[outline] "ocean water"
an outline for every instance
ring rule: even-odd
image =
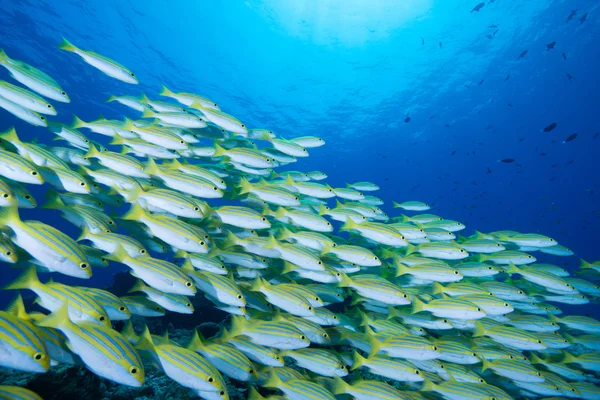
[[[311,151],[309,157],[279,170],[325,171],[330,185],[336,188],[355,181],[372,181],[382,188],[375,194],[385,201],[384,211],[395,217],[401,210],[391,208],[391,201],[421,200],[431,204],[433,213],[465,223],[467,234],[507,229],[548,235],[574,251],[575,256],[562,258],[538,257],[575,271],[581,260],[600,260],[600,178],[598,163],[600,147],[600,56],[599,2],[590,0],[487,1],[479,11],[472,11],[479,0],[335,0],[161,1],[3,0],[0,7],[0,46],[10,57],[40,68],[56,79],[70,96],[71,104],[53,102],[59,115],[50,119],[69,124],[74,114],[86,121],[102,116],[111,119],[140,115],[118,104],[105,102],[110,95],[147,95],[156,99],[163,83],[172,90],[199,93],[217,101],[222,108],[251,127],[272,129],[280,137],[321,136],[328,144]],[[108,56],[134,71],[140,82],[136,87],[108,77],[76,56],[57,49],[62,36],[82,48]],[[53,136],[47,129],[33,127],[0,109],[0,132],[14,126],[22,139],[51,145]],[[41,220],[76,238],[80,231],[53,211],[38,208],[22,213],[29,219]],[[89,285],[111,286],[116,268],[96,271]],[[4,284],[17,276],[20,270],[5,267],[0,280]],[[577,307],[578,313],[600,316],[595,304]],[[41,205],[46,188],[29,187]],[[14,294],[1,292],[0,303],[6,305]],[[60,276],[59,281],[73,285],[78,280]],[[10,80],[7,70],[0,69],[0,80]],[[542,130],[554,121],[558,126],[548,133]],[[577,138],[565,144],[565,139],[576,132]],[[94,139],[106,144],[106,138],[95,135]],[[570,12],[578,11],[568,22]]]

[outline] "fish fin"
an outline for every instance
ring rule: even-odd
[[[282,207],[278,207],[275,213],[275,218],[277,219],[285,217],[287,209],[286,211],[286,209]]]
[[[266,398],[261,395],[254,387],[255,386],[250,385],[248,389],[248,393],[247,400],[265,400]]]
[[[514,263],[510,262],[508,267],[505,269],[505,273],[510,274],[520,273],[520,271],[516,265]]]
[[[396,266],[396,272],[395,276],[397,277],[410,273],[410,269],[399,261],[399,257],[395,256],[394,259],[394,263]]]
[[[90,235],[90,231],[87,225],[88,224],[84,224],[82,228],[82,230],[79,236],[76,240],[77,242],[82,241],[88,239]]]
[[[367,337],[367,339],[370,345],[370,349],[368,357],[372,357],[379,353],[381,350],[381,343],[377,340],[375,336],[375,332],[367,325],[365,328],[365,333]]]
[[[109,97],[106,102],[109,103],[107,102],[112,102],[117,100],[117,97],[113,95],[109,96]]]
[[[79,50],[79,49],[63,37],[62,39],[62,43],[57,47],[60,49],[71,52],[75,52],[75,51]]]
[[[230,231],[228,231],[226,235],[226,239],[222,242],[221,247],[225,249],[230,248],[236,246],[240,241],[241,243],[241,239],[239,238],[234,234]]]
[[[229,331],[227,332],[228,336],[226,337],[231,338],[242,335],[243,333],[244,328],[245,324],[245,320],[244,318],[240,316],[232,315],[231,318],[231,325]]]
[[[337,285],[339,286],[337,287],[348,287],[353,283],[350,277],[346,274],[342,272],[340,272],[340,280]]]
[[[391,203],[393,204],[393,208],[400,208],[402,207],[401,204],[394,201]]]
[[[31,319],[27,313],[24,304],[22,297],[19,293],[12,302],[9,304],[5,310],[6,312],[19,318],[27,321]]]
[[[425,303],[424,303],[415,296],[412,300],[412,309],[411,314],[415,314],[425,310]]]
[[[271,234],[269,234],[269,236],[265,245],[264,246],[265,249],[277,249],[278,245],[279,245],[277,241],[273,235]]]
[[[148,97],[144,94],[146,93],[142,93],[139,99],[140,102],[144,104],[146,104],[150,101]]]
[[[287,261],[284,261],[283,263],[283,267],[281,270],[281,274],[287,274],[296,270],[300,268],[294,264]]]
[[[532,364],[542,364],[545,362],[542,358],[538,356],[534,353],[532,352],[530,356],[529,361]]]
[[[249,291],[258,292],[260,292],[262,288],[266,288],[271,285],[265,280],[260,277],[256,277],[256,278],[251,284],[248,288]]]
[[[161,96],[170,97],[174,95],[175,93],[170,90],[164,85],[162,85],[162,89],[160,93],[158,94]]]
[[[227,150],[223,148],[216,143],[214,144],[215,152],[213,155],[215,157],[222,156],[226,155],[227,151]]]
[[[563,354],[563,357],[561,361],[559,362],[562,364],[574,363],[577,362],[577,357],[565,351]]]
[[[367,359],[359,354],[356,350],[354,351],[353,352],[353,361],[351,370],[355,370],[359,368],[364,365],[367,361]]]
[[[581,269],[590,268],[592,264],[582,259],[579,261],[581,262],[579,268]]]
[[[159,167],[153,159],[152,157],[148,157],[148,160],[143,172],[150,175],[155,175],[160,172],[160,168]]]
[[[124,263],[127,259],[131,258],[122,245],[117,245],[117,248],[111,253],[105,256],[105,258],[109,260],[118,262],[120,263]]]
[[[124,138],[117,133],[116,132],[112,139],[109,143],[109,144],[114,145],[126,145]]]
[[[491,363],[485,358],[481,358],[482,365],[481,367],[481,371],[483,372],[491,367]]]
[[[4,51],[3,49],[0,49],[0,63],[4,63],[5,62],[10,61],[10,59]]]
[[[129,342],[139,340],[139,336],[136,334],[132,324],[131,320],[127,320],[123,328],[120,332],[122,336],[124,336]]]
[[[277,236],[276,237],[277,240],[280,241],[287,239],[293,236],[293,232],[288,229],[284,226],[282,226],[278,232]]]

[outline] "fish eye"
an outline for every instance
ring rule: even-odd
[[[204,246],[205,244],[204,240],[203,242],[202,240],[200,243],[201,246]]]
[[[186,303],[186,307],[191,307],[191,303]]]
[[[507,307],[510,305],[508,303],[504,303],[504,306]]]
[[[465,253],[464,249],[460,249],[461,254],[462,253]]]
[[[473,358],[474,357],[477,357],[477,353],[472,353]]]
[[[265,216],[264,218],[263,216],[262,221],[265,222],[266,220]]]
[[[338,298],[342,298],[342,296],[338,293],[336,293],[336,295]]]
[[[140,253],[142,254],[146,254],[147,251],[144,249],[140,249]]]
[[[105,317],[104,316],[100,316],[99,319],[99,321],[103,322],[105,319]]]
[[[36,360],[40,360],[44,358],[44,355],[41,353],[35,353],[33,358]]]
[[[134,73],[130,73],[131,76],[134,77],[135,77]]]
[[[485,381],[483,379],[479,379],[480,384],[481,383],[485,383]]]
[[[86,269],[88,267],[86,263],[82,263],[78,266],[82,269]]]
[[[537,341],[538,344],[542,344],[542,341],[540,340]]]
[[[240,125],[242,126],[240,127],[245,128],[245,125],[243,124]]]
[[[420,371],[419,370],[415,370],[415,374],[418,375],[420,374]]]
[[[294,198],[295,200],[299,200],[299,199],[296,195]]]
[[[34,171],[31,171],[31,175],[35,176],[38,175],[38,172]]]
[[[222,264],[221,269],[225,269],[224,270],[226,269],[224,265],[223,266]]]
[[[494,269],[490,266],[489,268],[488,266],[488,270],[492,270]]]
[[[456,275],[460,274],[459,273],[459,271],[455,270],[454,273]]]
[[[105,259],[107,258],[102,257],[101,260],[104,264],[107,260]]]
[[[530,255],[529,256],[528,254],[528,258],[531,259],[534,257]]]
[[[268,162],[272,161],[268,158],[265,160]]]
[[[374,255],[373,260],[377,261],[379,259],[377,258],[379,257],[375,256]]]
[[[450,322],[446,319],[443,319],[442,321],[443,323],[447,323]]]
[[[511,359],[511,360],[515,358],[513,357],[515,356],[509,355],[509,359]]]
[[[27,195],[26,194],[25,199],[29,200],[31,197],[32,196]]]
[[[8,198],[9,196],[6,192],[3,196],[4,198]]]
[[[537,372],[536,374],[539,378],[541,375],[541,373]]]
[[[303,335],[299,338],[301,338],[301,340],[305,340],[307,338]]]
[[[214,378],[213,377],[209,377],[208,380],[209,384],[210,383],[214,382]]]
[[[161,311],[161,308],[157,306],[155,309],[157,311]]]
[[[476,310],[479,312],[483,311],[481,309],[481,308],[478,307]]]
[[[188,281],[189,282],[187,282],[184,284],[188,287],[191,287],[192,285],[192,283]]]
[[[45,120],[45,117],[41,116],[40,117],[41,120]]]
[[[48,104],[47,103],[47,108],[51,109],[52,107],[52,105]]]
[[[312,311],[313,307],[312,309],[312,306],[309,306],[307,309],[310,311]]]
[[[204,238],[207,239],[210,237],[207,235],[205,235]]]
[[[214,188],[213,186],[213,190],[216,191],[218,190],[218,187],[215,186]]]
[[[524,293],[521,289],[520,291],[519,289],[518,294],[524,294]]]
[[[341,276],[341,273],[337,272],[339,273],[336,273],[336,276],[339,277]],[[338,294],[338,296],[339,296],[339,295]]]
[[[436,351],[438,350],[437,346],[433,346],[433,350]]]
[[[237,298],[238,299],[242,300],[240,299],[242,299],[242,295],[238,295]]]
[[[80,186],[82,186],[82,187],[86,185],[85,182],[80,182]]]
[[[66,93],[63,91],[61,91],[61,95],[66,96]]]
[[[181,143],[179,144],[183,144],[186,143],[182,140],[178,141]]]
[[[322,336],[325,338],[328,338],[328,334],[326,333],[325,332]]]
[[[9,256],[13,253],[11,251],[7,251],[5,254],[7,256]]]
[[[125,311],[125,307],[122,306],[118,309],[121,311]]]
[[[322,265],[322,261],[318,261],[318,265]]]
[[[407,298],[409,297],[405,294],[403,294],[402,296],[403,298]]]
[[[264,257],[261,261],[265,263],[267,262],[267,261]]]
[[[339,319],[337,317],[337,316],[334,315],[332,318],[335,320]]]
[[[442,363],[440,366],[441,369],[445,369],[445,367]]]
[[[332,247],[337,247],[337,245],[338,244],[334,243],[333,242]]]

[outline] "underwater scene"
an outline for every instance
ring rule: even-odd
[[[600,3],[593,0],[146,0],[2,0],[0,8],[0,399],[168,399],[413,400],[600,399],[600,167],[600,73]]]

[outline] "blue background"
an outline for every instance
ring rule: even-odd
[[[268,128],[287,138],[314,134],[328,143],[289,169],[326,171],[332,186],[363,180],[378,182],[389,215],[397,215],[390,201],[421,200],[434,204],[433,213],[466,223],[468,232],[507,229],[548,234],[575,251],[578,257],[593,260],[600,258],[598,242],[600,177],[598,173],[600,82],[600,40],[597,1],[489,1],[479,12],[470,12],[478,0],[264,1],[14,1],[4,0],[0,14],[0,45],[10,57],[30,63],[54,77],[71,97],[71,104],[52,102],[60,114],[53,119],[70,123],[73,114],[90,121],[102,114],[108,118],[139,117],[120,104],[104,102],[111,95],[142,94],[157,98],[162,83],[175,91],[196,92],[217,101],[223,110],[238,117],[249,127]],[[83,49],[96,51],[125,65],[136,73],[141,83],[135,87],[105,76],[75,55],[56,49],[62,36]],[[14,125],[22,139],[38,138],[49,145],[53,136],[47,129],[31,127],[0,109],[0,131]],[[22,210],[23,217],[48,221],[76,238],[78,231],[54,211]],[[558,263],[578,264],[577,258],[552,258]],[[93,281],[102,284],[108,271],[98,271]],[[553,121],[559,126],[549,134],[540,131]],[[579,9],[575,19],[566,22],[570,9]],[[579,133],[574,142],[562,143],[571,133]],[[555,50],[546,51],[546,43],[557,41]],[[10,80],[7,71],[0,69],[0,79]],[[517,159],[513,164],[498,163],[503,158]],[[578,21],[585,11],[589,13],[586,23]],[[31,187],[41,205],[40,190]],[[524,49],[529,51],[523,59],[517,57]]]

